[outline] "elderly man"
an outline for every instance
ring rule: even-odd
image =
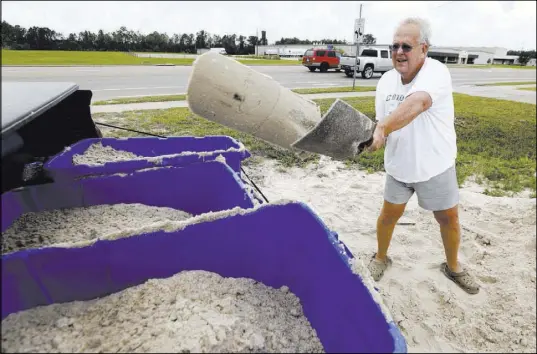
[[[427,57],[430,40],[430,27],[425,20],[411,18],[403,21],[396,30],[391,47],[394,69],[384,74],[378,84],[376,94],[376,114],[377,124],[369,150],[374,151],[381,148],[385,143],[384,163],[387,174],[384,195],[384,202],[377,224],[377,236],[378,248],[368,267],[374,279],[378,281],[392,262],[387,253],[396,223],[403,213],[407,203],[415,191],[421,207],[432,212],[439,224],[447,262],[441,264],[441,270],[445,275],[468,293],[475,294],[479,292],[479,287],[471,275],[458,263],[458,254],[460,239],[460,227],[458,215],[459,194],[455,166],[457,151],[454,123],[454,107],[451,78],[448,68],[438,61]]]

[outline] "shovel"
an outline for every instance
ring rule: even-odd
[[[369,118],[346,103],[338,99],[322,118],[318,105],[284,87],[271,78],[221,54],[209,52],[198,57],[194,63],[187,90],[187,101],[192,112],[206,119],[255,136],[269,143],[286,149],[307,151],[324,155],[341,160],[353,157],[362,152],[367,145],[371,143],[374,124]]]
[[[344,101],[337,99],[335,101],[319,123],[310,131],[304,136],[293,144],[292,146],[301,150],[322,154],[340,160],[344,160],[358,155],[373,142],[373,134],[376,124],[365,115],[354,108]]]

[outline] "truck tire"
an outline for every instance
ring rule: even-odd
[[[345,71],[346,76],[348,77],[352,77],[353,76],[353,72],[351,71]]]
[[[373,65],[366,65],[363,71],[362,72],[362,78],[367,79],[371,79],[373,76],[374,72]]]
[[[308,67],[308,69],[312,72],[314,72],[316,69],[316,67]]]
[[[324,62],[322,64],[321,62],[320,71],[323,72],[327,72],[329,67],[328,63]]]

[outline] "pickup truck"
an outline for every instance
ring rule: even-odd
[[[86,138],[97,138],[103,136],[91,117],[90,104],[93,93],[89,90],[80,90],[77,84],[66,82],[8,82],[2,81],[2,115],[1,120],[2,158],[1,162],[2,176],[2,193],[16,188],[53,182],[52,178],[43,170],[44,163],[52,156],[60,152],[66,147]]]
[[[374,72],[383,73],[393,69],[393,65],[389,49],[369,48],[364,48],[357,60],[357,67],[356,72],[361,74],[363,79],[372,79]],[[348,77],[353,77],[354,65],[355,56],[342,56],[340,62],[340,69],[343,70]]]

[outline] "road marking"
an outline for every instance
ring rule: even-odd
[[[144,97],[148,97],[148,95],[146,94],[144,95],[139,95],[121,96],[113,96],[115,97],[109,100],[113,100],[119,98],[133,98]],[[182,95],[186,95],[186,93],[184,92],[180,92],[178,93],[167,94],[157,95],[160,96],[169,96]]]
[[[95,89],[91,90],[94,92],[107,91],[114,91],[133,90],[143,90],[162,89],[175,89],[180,88],[184,90],[185,86],[161,86],[159,87],[144,87],[124,88],[111,88],[99,89]]]
[[[510,76],[512,77],[490,77],[476,78],[474,79],[466,77],[454,77],[453,80],[456,81],[479,82],[477,81],[507,81],[507,82],[519,80],[529,80],[532,78],[528,77],[516,77]]]
[[[317,81],[293,81],[285,82],[287,81],[283,81],[279,83],[282,84],[315,84],[320,83]]]

